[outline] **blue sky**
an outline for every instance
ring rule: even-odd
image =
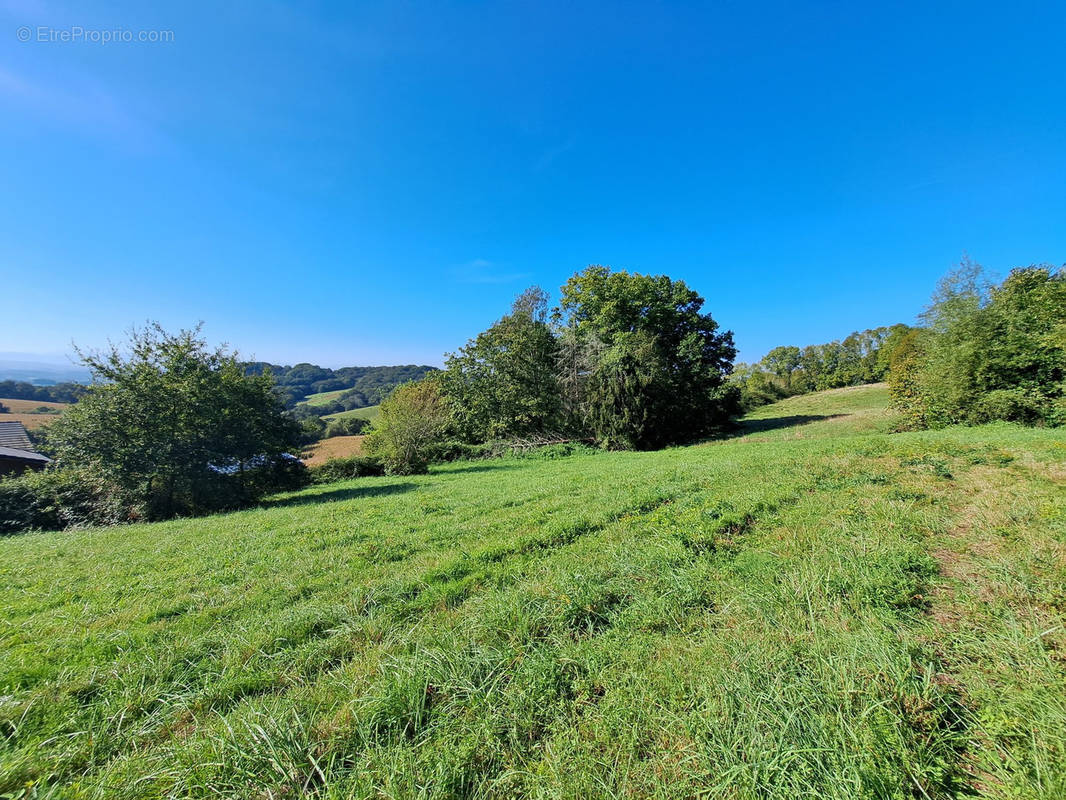
[[[207,335],[264,360],[327,364],[434,363],[503,314],[516,294],[533,283],[555,292],[570,274],[592,263],[682,278],[706,297],[708,310],[735,335],[743,359],[756,359],[774,345],[823,342],[865,327],[913,320],[942,274],[966,252],[995,272],[1034,262],[1066,262],[1066,3],[984,3],[266,3],[74,3],[0,1],[0,257],[4,291],[0,351],[53,354],[100,343],[149,318],[176,328],[204,320]],[[173,31],[171,42],[39,41],[75,31]]]

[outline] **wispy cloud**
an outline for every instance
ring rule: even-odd
[[[452,269],[452,274],[459,282],[474,284],[502,284],[513,283],[530,277],[531,273],[509,271],[504,267],[486,259],[478,258]]]

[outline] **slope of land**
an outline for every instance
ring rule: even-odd
[[[281,497],[256,510],[202,519],[61,534],[35,534],[0,540],[0,791],[44,797],[601,797],[1066,797],[1066,432],[1000,426],[890,435],[882,387],[796,398],[752,415],[747,433],[725,442],[663,451],[452,464],[420,477],[362,479]]]
[[[327,421],[336,419],[353,418],[358,418],[365,419],[372,422],[378,416],[380,409],[380,405],[374,405],[361,408],[352,409],[345,411],[325,415],[321,418]]]

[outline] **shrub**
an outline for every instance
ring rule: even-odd
[[[69,475],[90,476],[89,489],[103,479],[109,488],[104,496],[128,508],[140,508],[149,519],[208,513],[254,502],[262,494],[298,481],[301,467],[294,466],[283,456],[298,445],[299,429],[295,421],[285,414],[268,376],[249,376],[233,354],[223,349],[210,350],[196,329],[171,335],[155,324],[143,332],[134,332],[125,348],[82,357],[96,380],[81,399],[47,429],[46,440],[56,465]]]
[[[1034,266],[1013,270],[999,286],[987,284],[979,266],[967,261],[941,281],[923,320],[928,327],[901,342],[888,375],[893,399],[911,427],[936,427],[959,423],[981,423],[996,420],[1018,421],[1027,424],[1062,425],[1061,401],[1066,395],[1066,272],[1046,266]]]
[[[362,434],[369,425],[369,421],[363,418],[357,417],[348,417],[346,418],[341,418],[330,421],[326,426],[323,438],[329,438],[339,436],[358,435]]]
[[[442,443],[449,423],[449,414],[437,379],[431,378],[420,381],[401,385],[382,403],[380,412],[364,445],[364,451],[369,455],[379,457],[388,475],[420,474],[426,472],[434,449]]]
[[[363,477],[380,476],[385,474],[385,468],[380,460],[372,457],[360,456],[353,456],[346,458],[335,458],[309,468],[310,480],[316,484],[329,483]]]
[[[34,530],[53,530],[115,524],[144,517],[144,506],[127,502],[117,487],[98,474],[86,470],[66,469],[51,469],[40,472],[33,472],[0,481],[0,534]]]

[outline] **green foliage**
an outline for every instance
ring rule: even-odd
[[[351,416],[329,420],[324,432],[324,438],[328,438],[338,436],[360,435],[370,426],[370,420],[360,417]]]
[[[547,296],[540,288],[531,288],[516,299],[509,313],[457,352],[446,357],[446,367],[441,377],[441,386],[451,402],[456,424],[461,434],[472,442],[526,435],[557,429],[561,425],[562,399],[555,371],[558,346],[554,335],[547,323]]]
[[[381,460],[389,475],[405,475],[425,473],[434,449],[443,441],[450,421],[450,415],[437,378],[428,378],[417,382],[404,384],[396,388],[381,405],[379,415],[374,421],[364,445],[364,452]]]
[[[44,402],[75,403],[86,392],[87,387],[81,384],[72,382],[64,382],[46,386],[40,386],[23,381],[9,380],[0,381],[0,397],[13,399],[36,400]]]
[[[1007,420],[1033,424],[1061,424],[1060,404],[1066,393],[1066,272],[1043,266],[1014,269],[998,287],[987,283],[979,266],[968,260],[943,280],[923,318],[927,328],[906,343],[906,356],[896,360],[890,378],[894,399],[912,427],[937,427],[958,423],[976,424],[993,420]]]
[[[96,475],[116,492],[118,504],[147,519],[204,513],[254,502],[265,492],[299,483],[299,469],[282,456],[298,445],[299,432],[294,422],[285,415],[268,376],[248,376],[236,358],[222,349],[210,350],[195,330],[169,334],[156,324],[130,335],[127,355],[115,347],[100,355],[83,355],[83,363],[93,371],[95,382],[84,397],[48,429],[45,440],[58,468]]]
[[[270,374],[287,408],[305,408],[307,414],[324,415],[378,404],[394,387],[402,383],[420,379],[435,371],[434,367],[411,365],[371,367],[346,367],[334,370],[307,363],[286,366],[270,364],[266,362],[249,362],[242,365],[249,375]],[[336,394],[327,401],[322,400],[321,394]],[[315,396],[313,404],[303,402]]]
[[[53,530],[117,524],[137,519],[141,513],[140,506],[126,502],[120,490],[104,476],[91,469],[67,468],[25,473],[19,476],[0,480],[0,534],[39,530]]]
[[[556,319],[563,328],[559,361],[567,408],[578,426],[609,447],[647,449],[700,438],[720,429],[738,410],[738,394],[724,383],[735,355],[731,331],[721,333],[711,315],[702,311],[704,299],[681,282],[665,276],[648,276],[591,266],[565,283]]]
[[[312,466],[308,469],[311,480],[314,484],[323,484],[363,477],[385,475],[385,468],[381,461],[377,458],[362,456],[352,456],[345,458],[336,458],[330,459],[321,464]]]
[[[748,410],[792,396],[814,391],[880,382],[887,376],[892,355],[911,329],[902,323],[890,326],[854,332],[843,340],[805,347],[783,346],[772,349],[758,364],[737,366],[729,380],[740,388],[742,406]]]

